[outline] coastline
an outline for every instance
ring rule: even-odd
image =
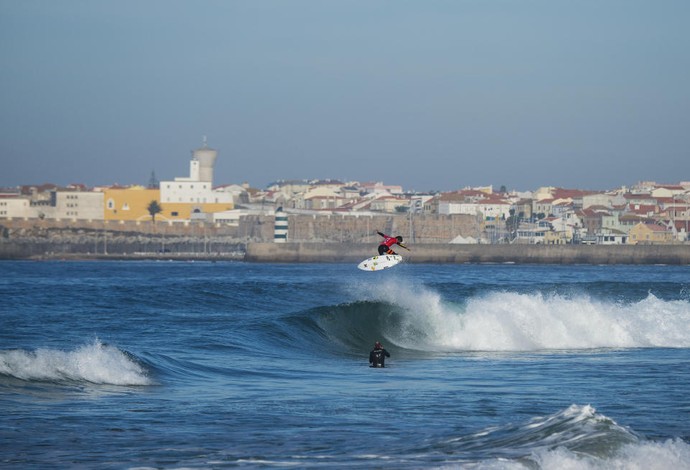
[[[440,264],[488,263],[542,264],[653,264],[690,265],[690,245],[519,245],[417,244],[412,247],[412,251],[396,250],[405,257],[406,262]],[[356,262],[374,255],[376,250],[370,245],[360,244],[306,243],[249,243],[247,247],[245,260],[252,262],[316,263],[321,262]]]
[[[447,244],[417,244],[412,247],[412,251],[399,250],[407,262],[418,264],[510,263],[519,264],[582,264],[605,265],[625,264],[638,265],[690,265],[690,245],[473,245]],[[0,260],[110,260],[125,261],[148,260],[171,261],[238,261],[258,263],[353,263],[374,255],[376,250],[371,244],[357,243],[322,243],[299,242],[289,243],[252,242],[215,247],[214,251],[146,252],[109,251],[105,254],[79,250],[74,244],[66,251],[62,245],[53,246],[42,244],[39,252],[26,244],[10,247],[8,243],[0,243]]]

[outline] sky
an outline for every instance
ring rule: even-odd
[[[604,190],[645,181],[671,183],[690,181],[690,3],[686,0],[340,0],[0,0],[0,187],[30,184],[147,185],[153,171],[160,181],[188,175],[191,150],[201,147],[203,136],[217,152],[214,185],[248,183],[258,189],[280,179],[332,179],[400,185],[407,191],[449,190],[490,185],[523,191],[545,186]]]

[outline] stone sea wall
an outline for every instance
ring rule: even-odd
[[[403,250],[397,250],[409,263],[499,263],[582,264],[649,264],[690,265],[690,245],[628,245],[606,246],[574,245],[495,245],[415,244],[410,252]],[[282,262],[286,263],[307,262],[355,262],[376,254],[376,247],[371,245],[346,243],[342,244],[322,243],[288,243],[284,244],[264,243],[249,243],[246,248],[245,260],[255,262]]]
[[[121,259],[164,256],[184,258],[188,256],[192,258],[212,254],[235,258],[244,258],[244,244],[237,235],[238,227],[215,227],[208,224],[193,224],[189,226],[158,224],[113,223],[95,222],[73,224],[57,221],[12,221],[12,223],[0,222],[0,259],[21,259],[112,258],[116,257]],[[262,236],[254,239],[263,240]],[[246,236],[245,240],[253,238]]]

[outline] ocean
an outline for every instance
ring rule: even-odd
[[[271,468],[663,469],[690,469],[690,266],[456,265],[404,264],[382,272],[361,272],[352,264],[256,264],[239,262],[97,261],[0,261],[0,468],[195,469],[248,467]],[[369,368],[368,354],[377,340],[391,353],[385,368]]]

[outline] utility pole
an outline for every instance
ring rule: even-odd
[[[409,238],[411,243],[413,243],[414,242],[413,237],[413,219],[412,221],[413,215],[413,203],[412,199],[410,199],[410,203],[408,213],[409,211],[409,231],[410,233]]]

